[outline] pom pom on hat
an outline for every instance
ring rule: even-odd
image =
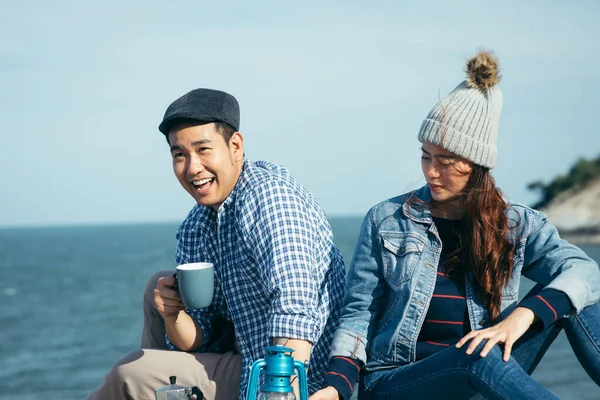
[[[466,65],[467,83],[469,87],[476,88],[483,90],[488,89],[498,84],[501,78],[499,71],[499,65],[498,60],[490,51],[481,51],[468,60]]]

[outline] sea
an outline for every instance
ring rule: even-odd
[[[126,353],[139,347],[142,324],[141,294],[148,278],[153,272],[175,267],[174,260],[176,222],[154,224],[52,227],[0,229],[0,400],[83,400],[102,380],[113,364]],[[572,353],[566,337],[562,334],[551,347],[533,375],[535,379],[555,393],[561,399],[600,400],[600,390],[586,374]],[[332,217],[331,221],[336,243],[349,263],[361,224],[360,217]],[[583,250],[596,261],[600,261],[600,246],[582,246]],[[530,282],[523,282],[523,292],[532,286]]]

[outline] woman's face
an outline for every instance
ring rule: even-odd
[[[439,146],[427,142],[423,142],[421,163],[424,176],[431,191],[432,197],[435,201],[446,201],[451,199],[461,193],[465,187],[471,174],[473,167],[473,163],[462,158],[450,152]]]

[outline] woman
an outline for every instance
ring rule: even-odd
[[[468,398],[478,394],[494,399],[555,399],[554,395],[529,376],[560,330],[564,328],[575,353],[588,374],[600,387],[600,272],[597,264],[578,248],[561,239],[555,227],[539,212],[507,200],[496,187],[490,173],[496,162],[496,142],[502,101],[497,60],[491,53],[481,52],[467,62],[467,79],[431,110],[421,127],[418,138],[422,144],[422,168],[427,184],[419,190],[382,202],[371,209],[364,221],[348,277],[344,313],[334,341],[325,387],[312,396],[310,400],[349,398],[360,373],[359,399]],[[523,300],[517,301],[521,274],[539,283]]]

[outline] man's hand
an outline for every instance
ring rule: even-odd
[[[167,277],[160,277],[157,281],[157,285],[154,291],[154,299],[156,308],[166,321],[172,321],[176,320],[180,312],[185,309],[185,307],[178,292],[174,288],[176,285],[176,280],[172,275]]]
[[[509,316],[499,323],[489,328],[470,332],[461,339],[455,346],[459,348],[472,338],[472,340],[466,351],[467,354],[472,354],[482,340],[488,340],[480,353],[480,357],[485,357],[496,343],[504,343],[504,352],[503,359],[505,362],[509,361],[510,355],[514,344],[529,328],[535,320],[535,314],[529,309],[522,307],[517,307]]]
[[[318,391],[311,396],[310,395],[309,400],[338,400],[339,398],[339,394],[336,389],[330,386],[327,387]]]
[[[197,322],[186,313],[184,312],[185,308],[180,296],[176,289],[176,279],[172,276],[158,278],[156,287],[154,290],[154,300],[157,309],[165,321],[165,328],[168,338],[175,347],[183,351],[194,351],[201,347],[203,342],[203,334],[201,329]]]

